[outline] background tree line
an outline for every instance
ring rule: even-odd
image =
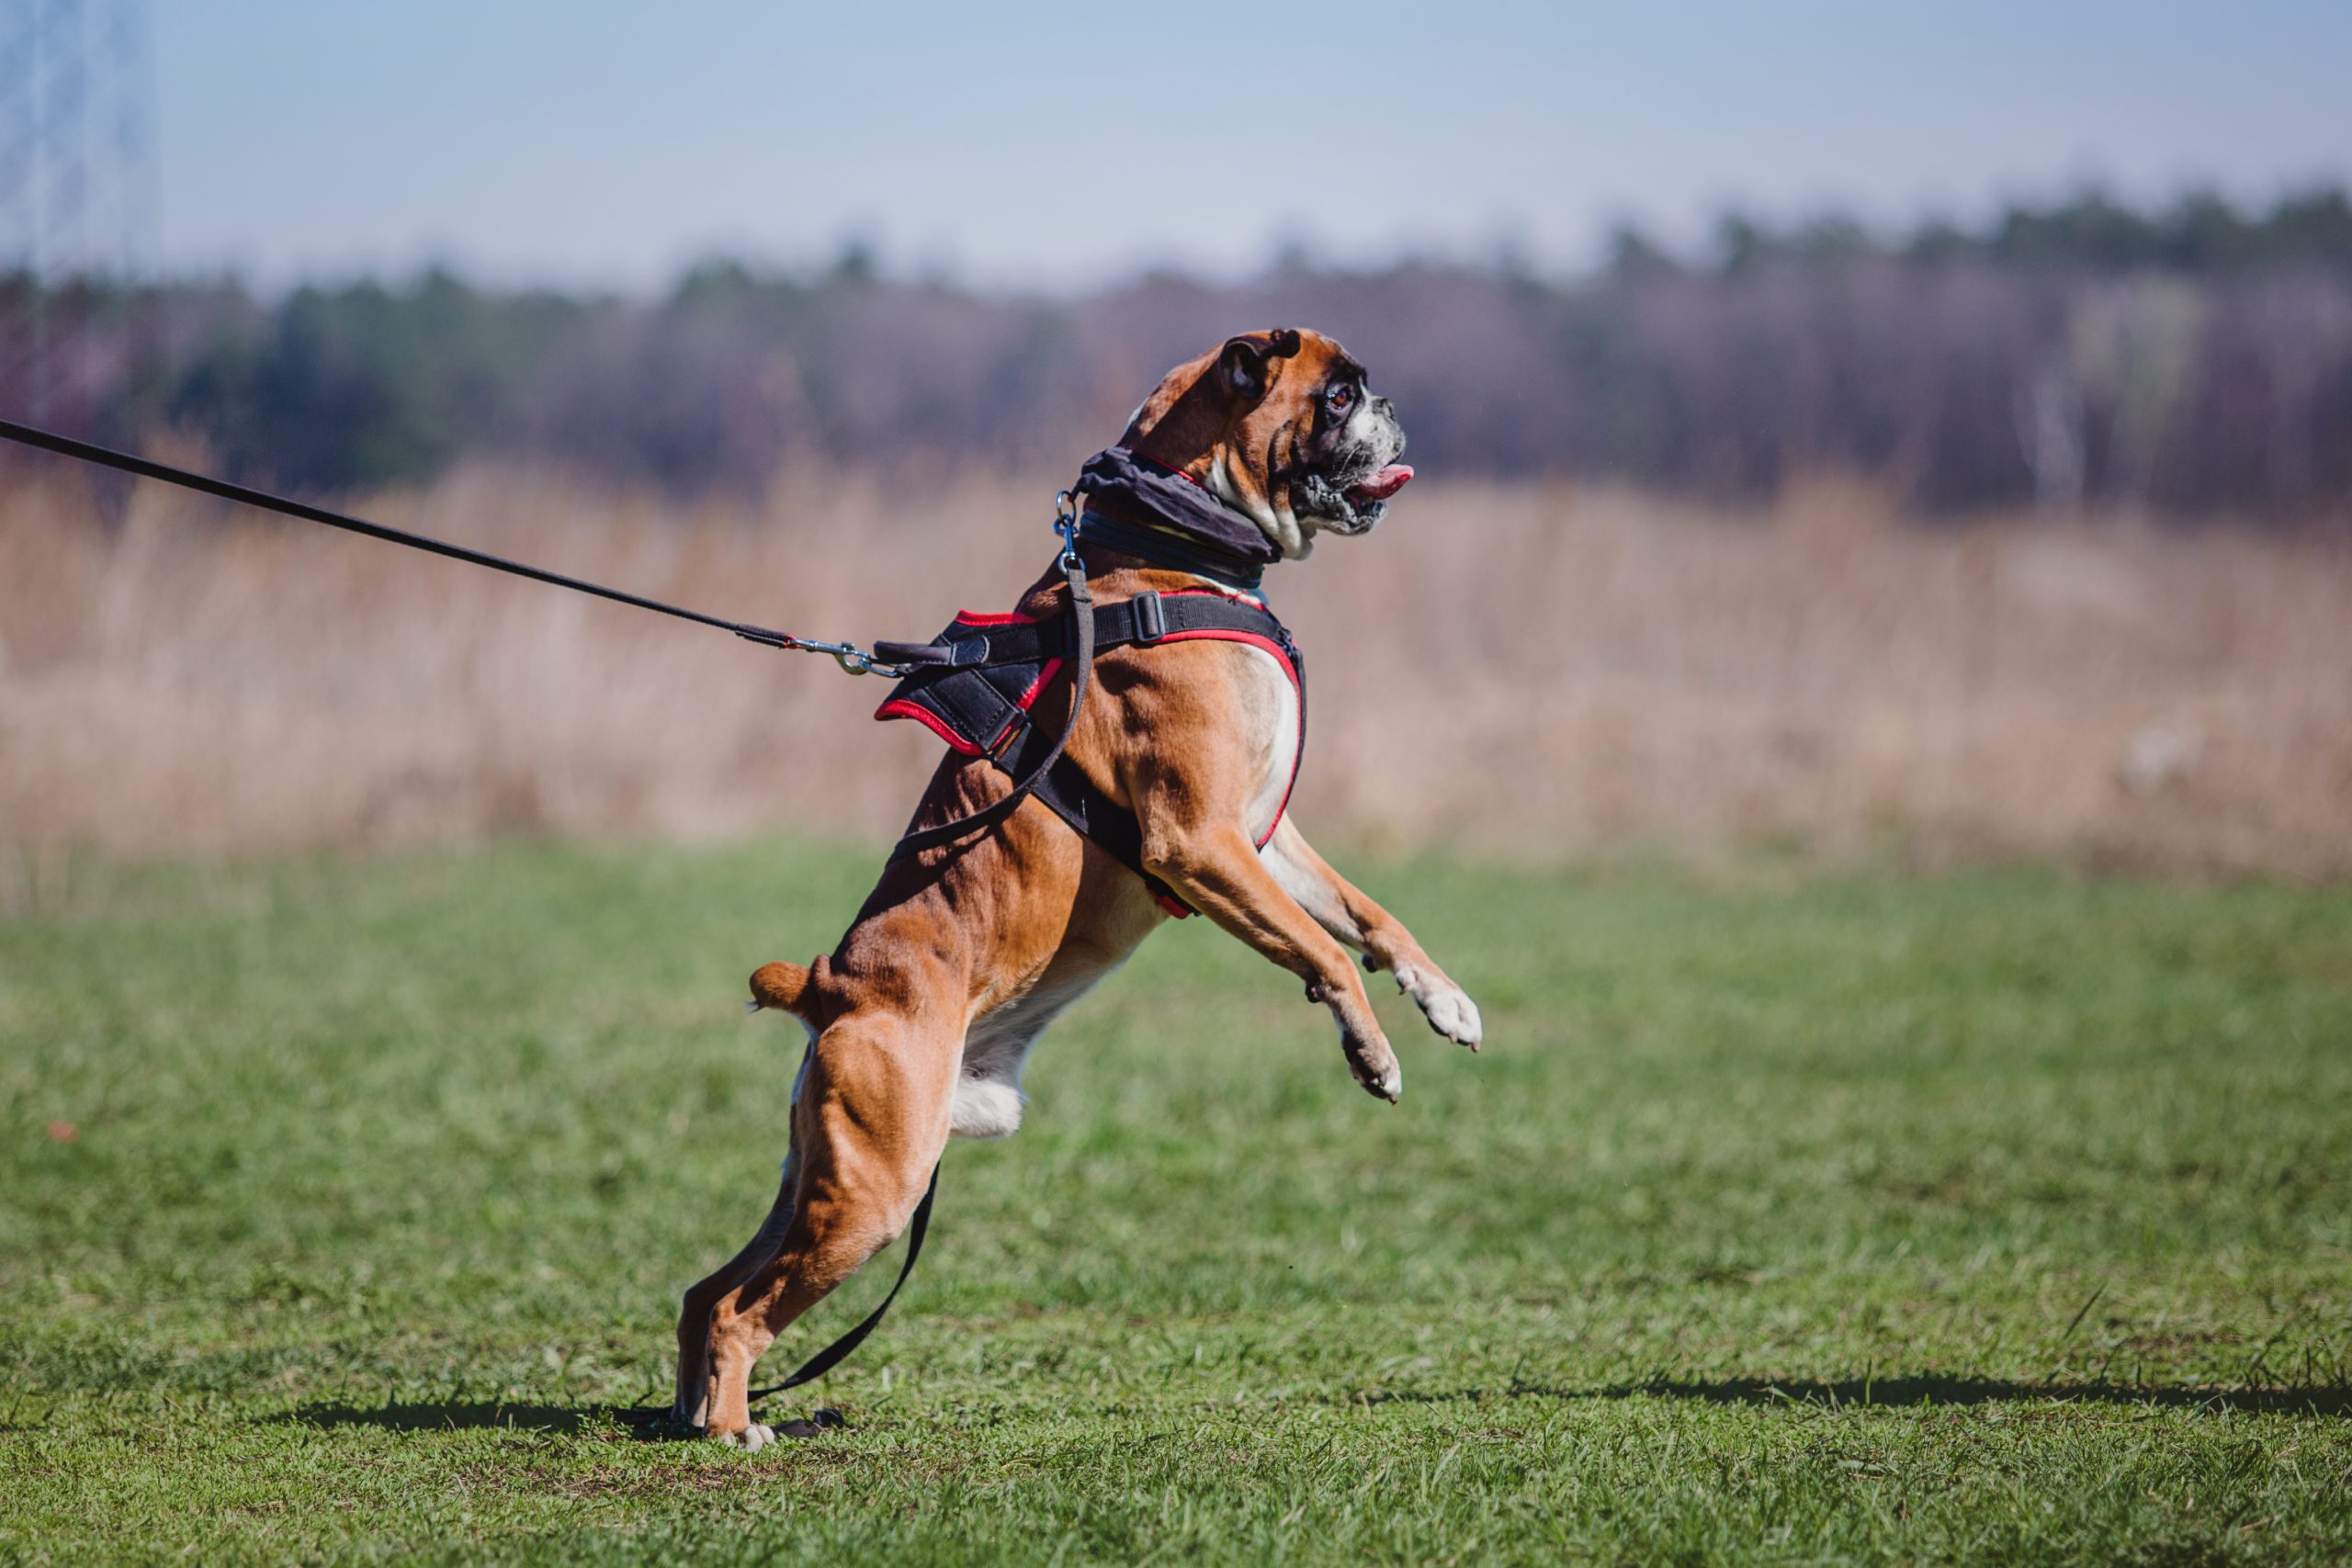
[[[1924,512],[2014,506],[2140,508],[2285,525],[2352,517],[2352,202],[2328,189],[2250,213],[2210,195],[2144,212],[2099,196],[2002,212],[1976,230],[1936,223],[1892,236],[1830,216],[1782,228],[1732,215],[1705,258],[1682,257],[1628,229],[1595,276],[1555,281],[1509,261],[1351,270],[1294,258],[1238,285],[1157,274],[1073,298],[1003,296],[886,276],[854,247],[827,269],[794,272],[721,260],[694,269],[659,300],[477,288],[442,270],[394,286],[368,282],[262,298],[225,282],[141,288],[0,280],[0,408],[105,439],[190,438],[233,475],[322,492],[419,480],[472,455],[517,456],[684,492],[757,490],[786,461],[1068,468],[1116,433],[1139,392],[1165,367],[1234,329],[1294,322],[1331,330],[1365,357],[1407,416],[1416,460],[1435,475],[1606,477],[1728,500],[1763,497],[1802,474],[1847,471],[1883,479]]]

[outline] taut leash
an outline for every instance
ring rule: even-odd
[[[503,558],[491,553],[360,518],[6,420],[0,420],[0,438],[197,492],[723,630],[746,640],[775,649],[828,654],[850,673],[897,676],[906,672],[850,643],[804,638],[755,625],[733,621]]]
[[[729,632],[738,637],[770,648],[829,654],[848,672],[901,678],[922,664],[919,647],[882,644],[912,658],[912,662],[895,662],[850,643],[812,639],[679,606],[424,535],[373,522],[11,421],[0,420],[0,438],[214,497]],[[1001,821],[1035,790],[1073,735],[1090,681],[1092,649],[1091,601],[1085,567],[1076,552],[1077,516],[1068,491],[1057,500],[1056,527],[1063,541],[1059,562],[1071,597],[1074,682],[1069,715],[1060,738],[1037,767],[1005,796],[958,818],[910,832],[894,848],[893,860],[955,841]]]

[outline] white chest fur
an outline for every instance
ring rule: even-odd
[[[1258,751],[1253,761],[1255,784],[1249,803],[1247,827],[1253,840],[1263,839],[1272,829],[1294,779],[1301,737],[1299,694],[1277,657],[1251,644],[1237,644],[1246,656],[1247,679],[1242,682],[1243,719],[1248,733],[1258,739]]]

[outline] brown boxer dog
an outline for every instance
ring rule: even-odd
[[[836,950],[806,966],[772,962],[752,976],[753,1005],[794,1013],[811,1041],[794,1088],[789,1153],[769,1217],[737,1256],[684,1294],[672,1428],[758,1449],[775,1434],[751,1420],[746,1393],[754,1364],[781,1332],[902,1231],[950,1135],[1004,1136],[1020,1123],[1019,1075],[1030,1048],[1059,1011],[1120,964],[1167,915],[1141,878],[1032,798],[993,829],[890,863]],[[1395,1102],[1400,1071],[1347,949],[1391,973],[1441,1035],[1475,1049],[1482,1037],[1478,1010],[1396,919],[1334,871],[1281,812],[1299,739],[1300,699],[1273,656],[1244,642],[1199,640],[1104,652],[1068,749],[1091,783],[1139,819],[1144,867],[1194,909],[1300,979],[1332,1013],[1349,1066],[1365,1090]],[[1243,334],[1171,371],[1136,413],[1120,445],[1186,476],[1256,524],[1285,559],[1306,557],[1317,535],[1367,533],[1412,471],[1396,463],[1406,439],[1388,400],[1371,394],[1363,367],[1335,341],[1309,331]],[[1012,783],[986,760],[948,754],[932,778],[911,826],[944,823],[1004,795]],[[1201,587],[1204,581],[1080,538],[1095,603]],[[1051,570],[1022,599],[1023,613],[1045,618],[1062,609],[1069,590]]]

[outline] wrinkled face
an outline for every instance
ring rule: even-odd
[[[1392,496],[1412,478],[1413,469],[1398,461],[1407,441],[1389,400],[1370,391],[1366,369],[1335,341],[1314,332],[1285,330],[1241,335],[1171,373],[1136,414],[1123,442],[1140,455],[1185,472],[1234,508],[1252,517],[1287,558],[1306,555],[1317,532],[1356,536],[1377,525]]]

